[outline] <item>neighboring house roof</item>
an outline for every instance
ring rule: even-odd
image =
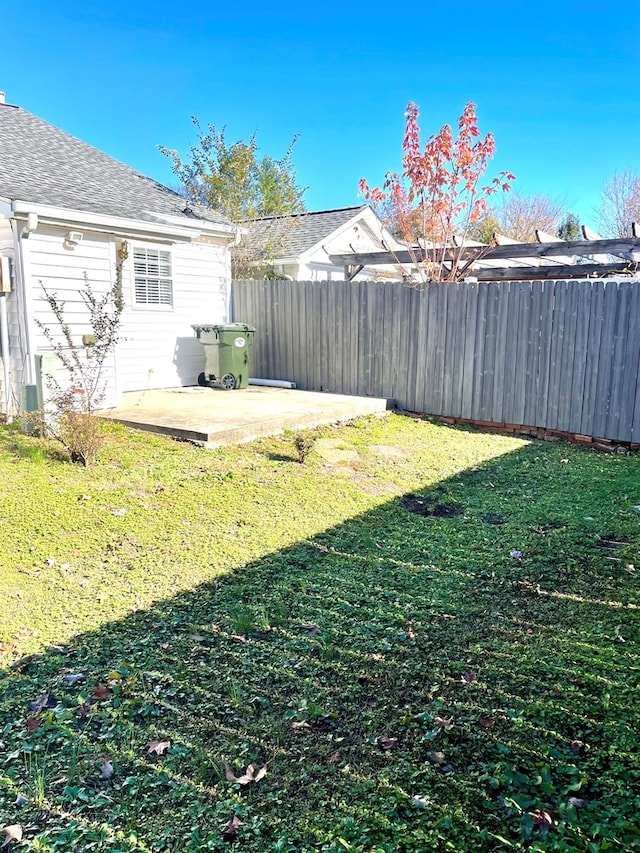
[[[250,220],[241,224],[247,233],[243,241],[253,249],[263,248],[271,241],[275,246],[275,253],[279,257],[298,257],[324,241],[337,230],[361,214],[372,209],[366,204],[356,206],[284,216],[267,217]]]
[[[229,220],[222,215],[189,202],[179,194],[26,111],[20,108],[0,102],[0,196],[34,204],[156,223],[166,216],[177,217],[185,221],[204,220],[230,228]]]

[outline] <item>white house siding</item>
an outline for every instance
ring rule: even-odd
[[[16,406],[12,404],[12,389],[18,386],[15,381],[19,381],[20,361],[17,355],[19,343],[18,320],[18,314],[16,308],[16,297],[13,291],[0,298],[4,299],[8,317],[9,333],[9,347],[8,352],[0,352],[0,415],[6,416]],[[14,240],[10,220],[0,213],[0,256],[7,258],[12,261],[14,256]],[[5,363],[8,359],[10,376],[10,389],[5,388]]]
[[[81,296],[87,280],[96,296],[102,295],[113,285],[115,246],[114,237],[83,231],[83,240],[74,248],[65,248],[65,235],[68,229],[41,226],[22,243],[28,277],[26,287],[30,290],[25,310],[32,314],[31,333],[31,349],[34,355],[45,355],[53,353],[53,347],[36,321],[40,321],[48,327],[56,342],[64,342],[62,331],[46,299],[45,290],[64,305],[64,318],[70,328],[74,345],[82,349],[82,336],[94,333],[89,320],[89,312]],[[101,378],[104,394],[103,405],[114,405],[117,401],[115,373],[115,357],[111,356],[106,361]],[[59,364],[54,375],[62,382],[65,374]]]
[[[126,308],[123,314],[122,332],[123,338],[118,347],[117,359],[118,385],[121,392],[183,386],[195,384],[204,364],[202,347],[197,340],[191,324],[227,322],[229,318],[229,295],[230,273],[227,244],[207,237],[207,242],[180,243],[170,246],[131,240],[129,244],[129,257],[122,273]],[[171,251],[173,307],[142,308],[134,306],[133,271],[133,249],[137,246]]]
[[[4,386],[4,368],[3,357],[0,357],[0,412],[5,416],[10,413],[15,415],[21,403],[19,396],[19,388],[21,387],[24,370],[24,364],[26,359],[25,348],[22,344],[23,336],[19,320],[18,300],[16,292],[14,290],[6,296],[9,332],[9,355],[10,387],[8,393]]]

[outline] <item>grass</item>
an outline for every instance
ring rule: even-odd
[[[315,450],[301,466],[293,435],[213,452],[113,427],[101,463],[91,470],[71,466],[31,438],[0,429],[1,531],[0,641],[4,662],[0,685],[0,825],[22,825],[21,849],[37,851],[188,851],[236,849],[256,853],[530,850],[587,851],[640,849],[640,767],[637,734],[639,655],[640,459],[467,431],[397,416],[312,432]]]

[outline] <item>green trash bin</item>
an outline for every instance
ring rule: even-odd
[[[249,380],[249,355],[256,328],[243,323],[230,323],[228,324],[197,324],[192,326],[200,343],[203,345],[205,365],[198,378],[198,385],[228,390],[247,388]]]

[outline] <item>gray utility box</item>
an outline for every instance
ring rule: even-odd
[[[254,340],[255,328],[243,323],[231,323],[227,324],[210,324],[192,325],[198,339],[203,346],[204,354],[204,371],[198,376],[198,385],[219,388],[226,390],[247,388],[249,380],[249,353]]]

